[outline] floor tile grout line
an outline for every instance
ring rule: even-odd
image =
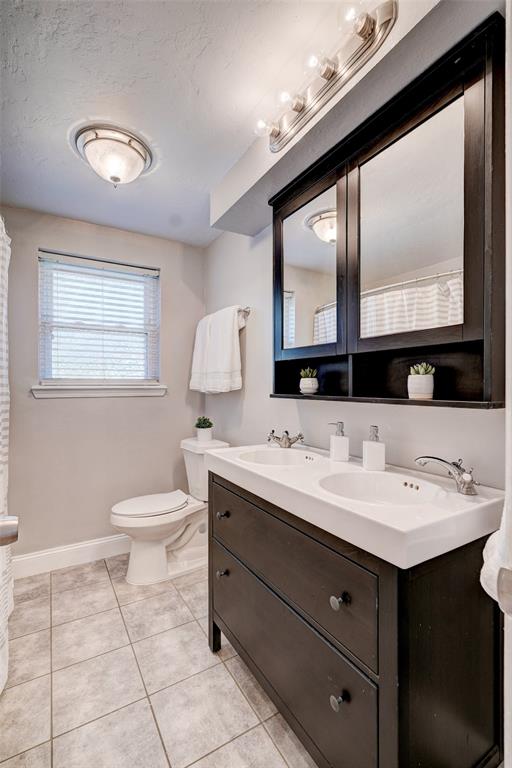
[[[258,719],[259,723],[261,724],[266,721],[262,719],[254,706],[240,684],[232,673],[227,665],[227,661],[229,661],[232,659],[228,659],[225,661],[222,660],[222,663],[225,667],[228,673],[235,683],[248,703],[251,708]],[[245,664],[243,659],[240,660]],[[256,680],[257,684],[259,685],[258,681]],[[236,658],[235,656],[230,658]],[[268,717],[272,717],[272,715]]]
[[[202,760],[211,755],[214,754],[233,742],[258,728],[262,727],[262,722],[258,722],[257,724],[242,732],[233,737],[224,743],[218,746],[206,753],[196,760],[195,759],[192,763],[188,763],[184,768],[192,768],[202,761]]]
[[[93,723],[97,722],[105,718],[115,714],[135,704],[145,701],[147,697],[143,696],[105,713],[99,716],[86,721],[55,735],[51,739],[52,743],[61,737],[78,730]]]
[[[40,674],[34,676],[29,678],[30,679],[23,680],[13,685],[6,685],[3,690],[5,691],[12,690],[20,686],[33,681],[38,680],[44,677],[50,677],[51,671]]]
[[[117,595],[114,588],[114,591],[123,623],[130,642],[130,646],[139,674],[145,693],[145,697],[148,703],[150,710],[164,754],[170,768],[172,768],[171,761],[161,732],[157,720],[153,707],[139,663],[126,623]],[[112,579],[107,566],[107,570],[113,589]]]
[[[61,667],[56,668],[52,670],[52,674],[56,674],[62,671],[70,669],[75,666],[87,662],[94,660],[123,649],[128,647],[132,643],[128,642],[122,645],[94,655],[84,658]]]
[[[266,732],[272,743],[282,758],[285,764],[289,768],[294,768],[290,764],[274,739],[271,734],[266,725],[272,718],[277,716],[280,712],[277,712],[269,718],[262,723],[263,727],[264,727]]]
[[[57,623],[51,623],[54,628],[63,626],[86,619],[91,618],[100,614],[106,613],[115,609],[118,608],[118,605],[115,605],[107,609],[104,609],[99,611],[72,619]]]
[[[53,586],[52,573],[59,573],[65,570],[75,568],[83,568],[84,566],[91,565],[95,563],[103,562],[104,567],[108,575],[108,570],[104,557],[103,559],[90,562],[83,563],[72,566],[68,566],[64,568],[58,569],[54,569],[48,572],[50,575],[50,589],[53,590]],[[65,592],[78,588],[84,588],[89,586],[93,586],[97,582],[102,580],[99,578],[95,578],[90,581],[86,580],[86,582],[81,584],[77,586],[68,587],[64,589],[55,591],[55,594],[59,594]]]
[[[4,759],[0,760],[0,767],[6,763],[11,760],[21,756],[34,749],[36,749],[46,744],[49,744],[51,749],[51,739],[47,739],[43,741],[36,744],[32,746],[27,749],[24,749],[20,752],[18,752]]]
[[[198,620],[194,618],[190,619],[185,622],[172,627],[169,627],[163,630],[160,630],[152,635],[148,635],[139,639],[135,640],[130,640],[131,644],[136,645],[145,641],[153,638],[163,634],[188,625],[197,622]]]
[[[126,624],[122,610],[122,606],[119,601],[117,594],[113,589],[115,597],[118,609],[121,615],[122,621],[128,636],[128,643],[116,649],[99,654],[63,667],[58,670],[53,670],[53,651],[52,634],[54,626],[52,621],[50,620],[50,650],[51,655],[50,660],[51,672],[50,670],[51,688],[51,697],[50,701],[51,713],[51,729],[50,744],[52,765],[53,767],[53,741],[60,736],[83,727],[89,724],[119,711],[140,701],[147,700],[149,704],[158,734],[161,740],[163,749],[170,766],[171,762],[166,749],[155,715],[150,697],[160,692],[192,678],[200,674],[221,664],[225,667],[228,674],[242,694],[242,695],[257,718],[258,722],[245,731],[236,735],[236,736],[202,756],[188,765],[192,766],[210,754],[220,749],[244,734],[254,730],[265,723],[277,714],[275,712],[263,721],[256,710],[227,666],[226,662],[232,658],[236,658],[236,652],[231,658],[224,661],[217,656],[218,660],[218,664],[213,665],[193,674],[183,679],[155,691],[149,694],[138,661],[133,645],[148,639],[188,624],[196,623],[207,641],[207,635],[199,622],[206,617],[197,617],[192,614],[193,618],[183,624],[163,630],[147,637],[133,642],[129,635],[128,628]],[[131,702],[91,720],[76,726],[56,736],[53,733],[53,714],[52,710],[53,704],[53,674],[63,669],[67,669],[75,665],[106,654],[122,648],[128,647],[128,645],[132,648],[132,652],[136,663],[145,693],[145,696],[133,702]],[[265,730],[278,752],[282,757],[286,764],[289,765],[271,736],[266,727]],[[55,626],[61,626],[90,617],[86,616],[63,623]],[[190,610],[188,603],[182,596],[180,590],[171,582],[172,586],[174,586],[189,609]],[[104,611],[100,611],[91,615],[92,617],[115,609],[111,608]],[[51,608],[52,602],[51,598],[53,593],[50,585],[50,619],[51,617]],[[112,577],[105,563],[110,582],[113,588]],[[14,755],[5,759],[10,759],[18,755]],[[141,601],[144,600],[151,598],[142,598]],[[196,583],[201,583],[199,579]],[[132,602],[141,602],[137,600]],[[29,634],[36,634],[34,633],[26,633]],[[60,592],[55,594],[62,594]],[[47,742],[40,742],[43,744]],[[50,583],[51,586],[51,578]]]

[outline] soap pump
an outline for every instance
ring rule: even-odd
[[[335,434],[330,436],[330,459],[334,461],[341,461],[345,462],[349,461],[349,438],[344,433],[344,422],[340,421],[329,424],[336,426],[336,430]]]
[[[385,443],[379,441],[379,427],[373,424],[370,428],[369,440],[363,441],[363,467],[365,470],[376,471],[380,471],[385,470]]]

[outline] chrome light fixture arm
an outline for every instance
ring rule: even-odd
[[[362,42],[346,60],[342,59],[341,52],[325,61],[318,75],[326,81],[310,99],[303,94],[296,94],[292,108],[273,122],[269,134],[269,147],[273,154],[283,149],[291,140],[346,83],[369,61],[382,45],[396,22],[398,14],[398,5],[396,0],[385,0],[371,14],[364,12],[357,18],[354,24],[353,32]]]

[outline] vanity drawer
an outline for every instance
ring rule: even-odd
[[[214,482],[212,486],[213,535],[273,587],[374,671],[378,673],[378,577],[264,510]]]
[[[333,647],[222,546],[212,541],[211,572],[214,611],[238,640],[261,673],[322,753],[333,768],[375,768],[377,764],[377,687]],[[332,709],[331,696],[338,710]],[[336,702],[341,695],[344,702]]]

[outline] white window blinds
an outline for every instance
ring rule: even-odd
[[[39,307],[40,329],[39,365],[41,381],[79,381],[98,382],[133,381],[156,382],[159,378],[159,347],[160,301],[159,270],[134,267],[97,260],[41,253],[39,259]]]
[[[295,295],[293,291],[285,291],[283,293],[283,347],[287,348],[295,346]]]

